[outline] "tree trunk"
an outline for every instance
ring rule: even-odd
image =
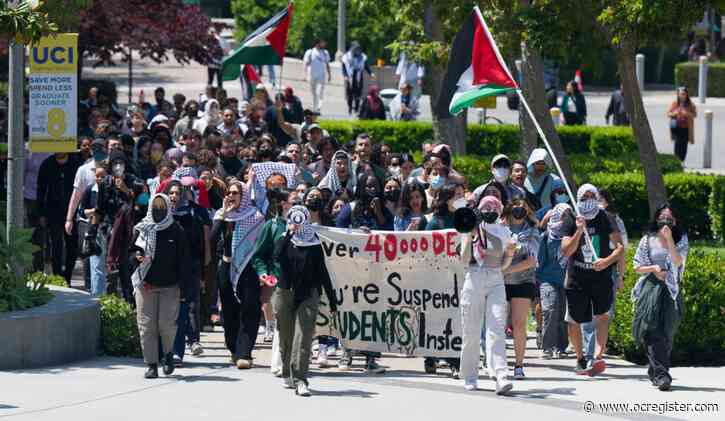
[[[574,191],[576,187],[572,175],[571,167],[553,123],[547,103],[543,74],[543,62],[540,54],[537,50],[527,47],[526,43],[522,43],[522,91],[534,115],[546,137],[553,152],[561,167],[562,172],[561,176],[565,178]],[[528,157],[528,153],[536,146],[536,136],[533,142],[525,137],[522,140],[522,152],[525,147],[527,154],[522,157]],[[522,103],[519,108],[520,115],[525,114],[525,127],[534,127]]]
[[[435,105],[438,100],[442,79],[446,68],[442,65],[432,65],[428,75],[430,98],[433,120],[433,125],[435,140],[449,145],[454,153],[462,155],[466,153],[467,125],[467,112],[466,110],[457,116],[452,116],[447,113],[443,116],[437,114],[437,108]],[[439,17],[438,17],[432,0],[427,0],[425,6],[425,22],[426,34],[431,40],[444,42],[444,38]]]
[[[657,152],[652,132],[644,107],[640,90],[637,83],[635,67],[635,49],[631,41],[624,38],[616,48],[618,70],[623,88],[625,109],[630,118],[635,138],[638,145],[639,155],[644,171],[650,212],[651,216],[658,206],[666,201],[667,196],[662,172],[657,159]]]

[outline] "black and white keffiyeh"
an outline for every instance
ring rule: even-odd
[[[356,178],[353,173],[352,162],[351,158],[345,151],[339,150],[334,155],[327,173],[324,177],[318,184],[318,188],[322,189],[324,188],[329,190],[334,194],[340,190],[343,187],[336,170],[335,165],[336,161],[340,159],[346,160],[348,173],[348,179],[346,187],[349,191],[354,192],[355,190]]]
[[[145,258],[132,275],[132,284],[135,289],[141,288],[155,257],[156,247],[156,236],[157,232],[162,231],[168,228],[175,222],[171,210],[171,202],[167,195],[163,194],[155,194],[152,198],[149,203],[147,214],[142,221],[135,226],[134,230],[139,232],[135,245],[143,249]],[[163,220],[159,222],[155,222],[153,218],[153,204],[156,198],[162,198],[166,205],[166,214]]]

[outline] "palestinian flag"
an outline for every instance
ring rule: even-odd
[[[242,99],[249,101],[253,97],[257,84],[261,82],[260,78],[252,65],[246,64],[242,66],[240,78],[241,85],[242,89]]]
[[[448,113],[453,114],[458,114],[465,108],[471,107],[480,99],[484,97],[502,95],[518,89],[518,85],[513,78],[501,56],[491,35],[481,15],[480,10],[476,7],[454,39],[449,56],[448,66],[442,82],[441,90],[436,107],[439,116],[444,116]]]
[[[244,64],[264,65],[268,64],[277,65],[282,64],[286,49],[288,32],[291,21],[294,3],[290,3],[287,8],[277,14],[245,38],[241,45],[222,61],[222,73],[224,81],[238,79],[240,75],[240,66]]]

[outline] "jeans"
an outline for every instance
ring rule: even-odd
[[[213,82],[215,77],[216,76],[218,87],[221,89],[223,86],[223,82],[222,71],[221,67],[217,68],[208,67],[207,69],[208,77],[208,81],[207,85],[209,86],[213,86]]]
[[[94,255],[90,256],[91,288],[91,296],[98,297],[106,293],[107,285],[107,268],[106,263],[107,245],[106,236],[99,230],[96,240],[101,252],[99,255]]]
[[[565,321],[566,305],[566,297],[563,285],[559,285],[546,282],[540,284],[541,305],[543,324],[542,328],[543,338],[543,343],[542,348],[546,351],[565,351],[568,344],[568,337],[567,322]]]
[[[505,345],[506,302],[505,289],[501,269],[495,269],[483,268],[475,265],[469,267],[461,292],[461,313],[463,336],[463,341],[461,353],[461,377],[468,383],[475,383],[478,377],[478,367],[480,355],[480,337],[481,327],[485,315],[486,323],[486,359],[489,372],[492,377],[503,378],[507,376],[506,350]]]

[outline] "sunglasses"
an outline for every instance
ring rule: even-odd
[[[229,191],[227,194],[227,196],[236,196],[240,195],[240,192],[236,191]]]

